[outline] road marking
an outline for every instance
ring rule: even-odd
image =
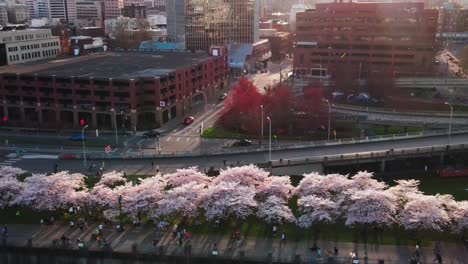
[[[169,142],[170,141],[172,137],[168,136],[170,137],[167,137],[166,142]]]
[[[180,141],[180,137],[177,137],[176,140],[176,142],[179,142]]]

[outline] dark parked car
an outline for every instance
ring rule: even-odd
[[[220,101],[222,101],[226,99],[227,98],[227,94],[225,93],[224,93],[220,95],[219,100]]]
[[[252,145],[252,141],[246,139],[242,139],[240,140],[234,141],[232,144],[233,147],[250,146]]]
[[[187,126],[188,125],[189,125],[194,122],[194,117],[190,116],[191,117],[186,117],[183,121],[182,123]]]
[[[73,135],[68,137],[69,140],[74,141],[79,141],[86,140],[86,137],[80,134],[76,134],[78,135]]]
[[[160,132],[159,132],[155,130],[150,130],[146,132],[143,135],[144,138],[153,138],[159,136],[160,136]]]

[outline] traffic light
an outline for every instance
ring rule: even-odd
[[[84,119],[80,119],[80,124],[81,126],[85,126],[86,125],[86,121]]]

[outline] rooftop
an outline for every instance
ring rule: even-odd
[[[129,79],[141,77],[159,77],[175,71],[177,69],[184,68],[205,61],[210,57],[204,53],[174,52],[108,52],[104,53],[99,53],[78,57],[70,57],[24,64],[0,67],[0,73],[17,73],[24,74],[55,75],[58,77],[68,77],[72,76],[86,78],[92,77],[97,78]]]

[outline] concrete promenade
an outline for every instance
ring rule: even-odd
[[[317,241],[316,245],[321,248],[322,254],[318,257],[316,251],[312,251],[313,241],[298,240],[294,241],[287,238],[285,243],[281,242],[281,233],[267,237],[249,237],[234,241],[229,234],[221,235],[213,234],[199,235],[190,228],[186,230],[192,233],[191,238],[184,241],[181,246],[172,236],[171,227],[165,231],[157,231],[151,226],[126,226],[125,231],[121,232],[114,228],[104,227],[103,235],[111,250],[91,239],[92,235],[96,233],[97,224],[92,224],[80,231],[77,227],[71,228],[64,224],[57,224],[50,226],[42,225],[8,225],[9,235],[7,242],[8,246],[28,247],[28,240],[31,239],[33,248],[54,248],[54,242],[57,249],[61,247],[61,238],[64,234],[70,241],[69,250],[79,251],[76,239],[80,238],[89,252],[111,252],[127,254],[136,256],[151,255],[156,260],[165,256],[178,256],[182,258],[191,257],[195,258],[206,257],[207,261],[211,259],[257,261],[261,263],[352,263],[350,252],[354,252],[359,259],[361,263],[408,263],[416,250],[415,245],[402,246],[367,244],[361,244],[326,241]],[[443,243],[439,244],[443,263],[450,264],[468,264],[468,251],[462,243]],[[434,263],[434,243],[426,243],[419,248],[421,263]],[[339,255],[328,257],[327,252],[333,250],[336,245]],[[216,243],[218,255],[213,257],[214,243]],[[367,253],[368,261],[363,260]]]

